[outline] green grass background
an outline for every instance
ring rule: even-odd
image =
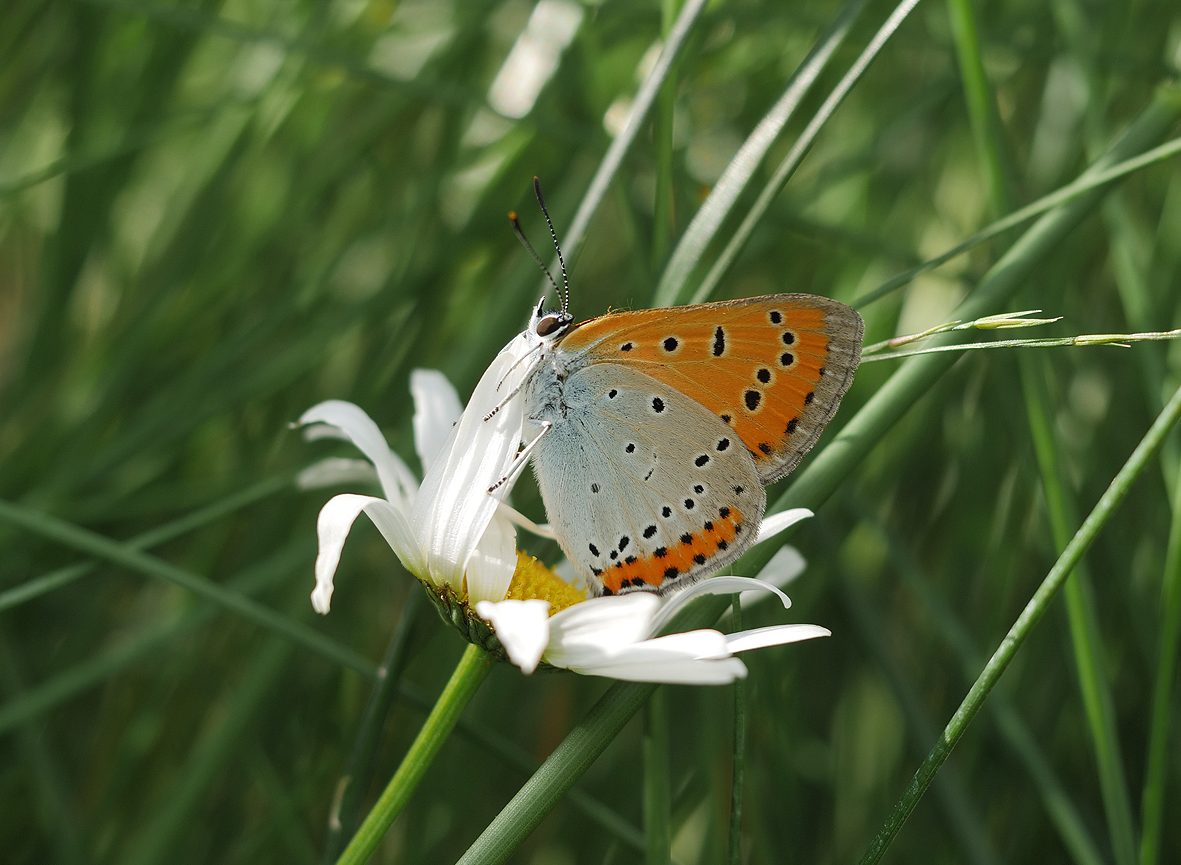
[[[589,183],[675,9],[648,3],[567,4],[582,20],[532,109],[520,119],[495,116],[490,86],[534,10],[531,2],[142,2],[138,0],[9,0],[0,28],[0,581],[0,859],[24,863],[322,862],[329,813],[372,689],[372,674],[400,622],[412,629],[402,687],[363,762],[373,772],[367,802],[393,770],[462,649],[370,526],[359,526],[344,555],[332,615],[320,620],[310,609],[315,515],[326,494],[294,490],[291,474],[333,448],[307,445],[286,425],[317,400],[346,397],[370,411],[402,454],[411,455],[409,370],[441,368],[465,395],[497,349],[523,326],[540,280],[503,218],[514,207],[539,246],[546,239],[528,185],[539,174],[561,234]],[[1003,634],[1178,383],[1175,345],[966,356],[893,426],[868,442],[855,472],[792,539],[810,561],[787,617],[830,626],[832,639],[750,655],[745,861],[836,863],[858,858]],[[715,298],[806,290],[850,301],[1081,173],[1179,72],[1181,12],[1173,2],[977,4],[975,26],[963,24],[965,3],[927,0],[901,26],[763,217]],[[1181,524],[1169,499],[1179,470],[1174,436],[1111,521],[887,854],[887,861],[1169,863],[1180,846],[1181,764],[1176,736],[1162,755],[1148,755],[1164,621],[1176,610]],[[710,2],[572,261],[575,315],[649,305],[672,248],[739,146],[843,7],[840,3]],[[608,685],[568,675],[521,676],[507,665],[493,673],[379,853],[380,862],[454,862]],[[1133,175],[1033,265],[1008,308],[1041,308],[1066,320],[1038,335],[1169,329],[1181,319],[1181,173],[1174,158]],[[674,859],[684,864],[724,861],[731,766],[731,689],[667,689]],[[552,864],[644,861],[640,723],[631,724],[512,860]],[[944,321],[1016,238],[1018,229],[864,307],[869,342]],[[808,119],[893,7],[871,1],[735,208],[744,214]],[[882,363],[862,369],[833,428],[838,430],[896,371]],[[1141,850],[1144,787],[1165,797],[1158,856]],[[703,253],[705,272],[739,218],[726,221]],[[1181,718],[1175,692],[1155,709],[1165,730]],[[517,486],[521,508],[542,515],[529,480]],[[785,619],[768,606],[747,614],[748,627]],[[144,533],[157,533],[147,558],[126,551]]]

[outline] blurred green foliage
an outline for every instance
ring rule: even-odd
[[[316,620],[308,604],[318,495],[295,491],[291,474],[332,448],[307,445],[286,426],[313,402],[340,397],[362,404],[410,456],[409,370],[440,367],[465,394],[497,349],[522,327],[541,280],[510,234],[504,212],[515,207],[537,242],[545,240],[528,185],[539,174],[561,233],[658,49],[663,19],[658,3],[505,0],[305,3],[288,0],[8,0],[0,41],[0,498],[121,542],[188,520],[150,550],[164,562],[238,591],[378,663],[415,586],[370,526],[358,527],[342,562],[333,614]],[[1179,381],[1174,345],[1047,351],[1030,384],[1009,352],[968,357],[867,454],[861,470],[793,540],[810,562],[789,615],[831,627],[832,639],[751,656],[746,826],[749,862],[845,862],[859,855],[974,676],[1010,623],[1062,548],[1052,529],[1022,390],[1035,390],[1072,512],[1085,515]],[[0,844],[6,862],[321,862],[329,813],[373,683],[164,578],[111,565],[0,519]],[[1009,0],[977,9],[982,81],[962,78],[951,4],[921,3],[835,116],[730,273],[721,297],[808,290],[850,301],[1023,204],[1075,178],[1179,70],[1181,11],[1174,2],[1028,4]],[[1086,558],[1116,739],[1096,746],[1089,729],[1064,607],[1047,617],[897,842],[892,861],[1131,863],[1110,832],[1097,763],[1117,745],[1138,831],[1151,710],[1178,443],[1174,439]],[[668,124],[650,123],[623,164],[572,267],[576,315],[648,305],[669,250],[742,141],[773,103],[841,4],[711,3],[674,72]],[[1042,264],[1015,304],[1066,317],[1054,333],[1167,329],[1181,319],[1181,174],[1172,160],[1132,176]],[[541,760],[603,690],[604,683],[562,675],[526,677],[498,668],[465,717],[497,743],[457,733],[382,848],[381,862],[451,862],[528,777],[502,750]],[[726,689],[670,689],[674,856],[682,864],[721,862],[726,846],[732,697]],[[561,805],[520,851],[519,862],[640,862],[633,831],[642,825],[638,724],[608,751],[578,788],[631,823],[632,834],[588,821],[586,803]],[[422,604],[416,605],[405,683],[370,757],[375,786],[387,779],[462,648]],[[868,342],[942,322],[1013,237],[980,248],[865,309]],[[777,160],[892,7],[871,2],[769,161]],[[835,429],[893,372],[880,363],[861,370]],[[1181,775],[1175,740],[1162,769],[1166,803],[1177,808]],[[995,112],[991,138],[970,120],[980,93]],[[1162,850],[1181,847],[1181,827],[1165,820]],[[783,619],[767,606],[747,613],[748,627]],[[520,507],[541,516],[529,481],[518,486]],[[533,66],[505,64],[514,51],[532,51]],[[655,207],[664,177],[671,183],[671,207]]]

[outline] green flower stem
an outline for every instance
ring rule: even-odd
[[[1181,416],[1181,388],[1179,388],[1109,486],[1023,610],[947,724],[942,735],[920,767],[906,790],[860,860],[861,865],[877,863],[917,805],[941,766],[946,760],[1031,631],[1099,533],[1113,515],[1170,430]]]
[[[369,859],[390,827],[407,803],[463,711],[491,669],[493,659],[482,648],[469,644],[435,705],[395,774],[338,860],[336,865],[361,865]]]
[[[1173,728],[1171,709],[1179,648],[1181,644],[1181,476],[1174,487],[1172,522],[1166,558],[1161,600],[1162,621],[1159,641],[1158,664],[1154,681],[1149,740],[1145,765],[1146,773],[1142,796],[1142,832],[1140,852],[1140,865],[1156,865],[1160,860],[1166,780],[1170,759],[1169,741]]]
[[[669,771],[669,728],[666,692],[657,691],[648,702],[645,710],[643,744],[644,766],[644,827],[646,838],[646,862],[650,865],[667,865],[670,861],[671,839],[671,801]]]

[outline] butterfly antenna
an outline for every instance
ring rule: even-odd
[[[554,226],[544,200],[539,178],[534,175],[533,182],[535,195],[548,227],[555,250],[558,258],[563,280],[563,290],[562,309],[563,313],[568,312],[569,305],[570,289],[567,270]]]
[[[546,265],[527,238],[520,224],[516,211],[509,211],[508,215],[514,234],[549,280],[556,294],[560,293],[558,285]]]

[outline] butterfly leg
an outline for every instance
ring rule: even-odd
[[[520,383],[515,387],[483,417],[483,421],[488,421],[508,404],[523,388],[530,378],[527,372],[521,379]],[[536,351],[543,347],[539,344],[512,364],[497,384],[497,391],[502,386],[512,371]]]
[[[488,488],[487,492],[492,493],[505,484],[517,477],[524,468],[527,463],[532,451],[541,440],[553,428],[553,423],[549,421],[534,421],[542,427],[540,432],[523,447],[517,454],[505,475]]]

